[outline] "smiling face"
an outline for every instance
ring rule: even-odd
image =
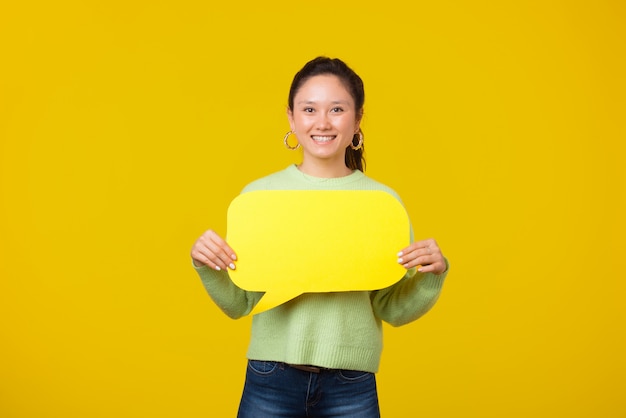
[[[323,177],[332,177],[349,174],[351,170],[345,165],[345,155],[346,149],[351,143],[354,136],[359,130],[361,112],[356,110],[353,97],[337,76],[324,74],[312,77],[302,84],[294,97],[293,109],[288,109],[288,116],[291,127],[303,149],[303,159],[300,169],[306,173]]]

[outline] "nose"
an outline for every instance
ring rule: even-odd
[[[316,123],[318,129],[329,129],[331,126],[330,120],[328,114],[324,113],[326,112],[322,112],[318,114],[318,117]]]

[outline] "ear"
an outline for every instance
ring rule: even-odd
[[[295,132],[295,125],[294,121],[293,114],[292,110],[289,108],[287,108],[286,111],[287,116],[289,124],[290,124],[290,130],[293,132]]]
[[[359,132],[360,128],[360,124],[362,120],[363,114],[363,109],[361,109],[358,113],[357,111],[357,116],[355,124],[355,134],[357,134]]]

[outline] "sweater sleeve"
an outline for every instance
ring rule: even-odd
[[[408,270],[406,274],[400,281],[389,287],[371,293],[372,307],[375,315],[393,326],[401,326],[416,320],[427,312],[433,307],[439,296],[449,269],[448,259],[446,259],[446,271],[439,275],[431,273],[419,273],[415,268]]]
[[[199,276],[206,290],[212,299],[221,310],[231,318],[236,319],[248,315],[264,294],[264,292],[257,292],[247,291],[240,288],[231,280],[227,271],[215,271],[206,266],[198,267],[192,264]]]

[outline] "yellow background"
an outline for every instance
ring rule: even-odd
[[[189,250],[195,238],[210,226],[224,234],[226,207],[246,182],[300,160],[281,145],[288,126],[284,110],[292,75],[309,59],[321,53],[342,58],[364,78],[366,86],[365,132],[368,174],[396,189],[404,199],[419,238],[435,236],[453,265],[440,301],[428,315],[407,327],[385,329],[385,349],[378,378],[383,416],[474,417],[625,417],[626,362],[624,257],[626,66],[626,9],[621,1],[435,2],[320,2],[82,1],[3,2],[0,8],[0,411],[1,417],[234,417],[243,381],[250,318],[230,321],[211,302],[190,265]]]

